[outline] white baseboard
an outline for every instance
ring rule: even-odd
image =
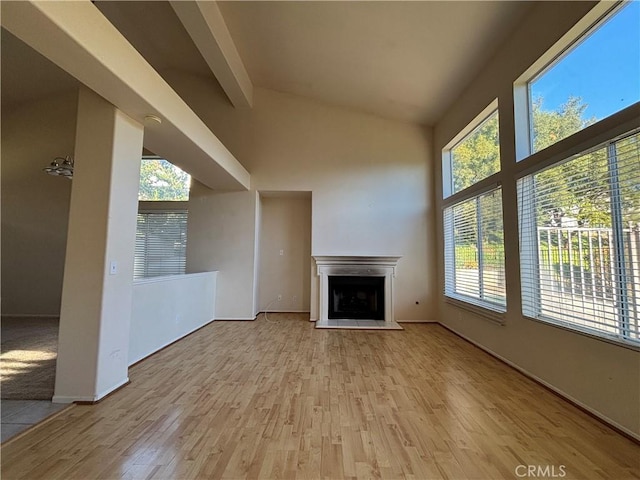
[[[496,358],[500,360],[518,371],[527,377],[537,382],[556,393],[563,398],[593,415],[599,419],[638,441],[640,441],[640,434],[632,431],[596,410],[573,397],[562,390],[549,383],[530,372],[479,343],[466,336],[449,326],[439,322],[442,326]]]
[[[436,320],[419,320],[414,319],[410,320],[396,320],[397,323],[440,323]]]
[[[99,393],[94,401],[97,401],[105,397],[111,393],[117,390],[126,385],[130,382],[128,375],[125,379],[118,384]]]
[[[100,392],[94,396],[74,396],[54,395],[52,399],[52,403],[56,403],[65,404],[77,402],[96,402],[129,383],[129,379],[128,377],[116,385],[107,389],[102,392]]]
[[[250,318],[246,317],[219,317],[214,319],[216,320],[214,321],[253,321],[257,318],[253,317]]]
[[[91,402],[95,401],[95,397],[91,396],[68,396],[54,395],[52,399],[52,403],[68,404],[80,401],[83,402]]]
[[[7,318],[11,317],[20,318],[52,318],[59,319],[60,315],[59,313],[53,314],[31,314],[21,313],[19,314],[3,314],[2,313],[1,318]]]

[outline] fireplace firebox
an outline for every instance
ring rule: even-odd
[[[329,299],[328,312],[328,319],[350,319],[385,320],[385,307],[384,303],[385,291],[385,277],[367,276],[330,276],[328,278]]]

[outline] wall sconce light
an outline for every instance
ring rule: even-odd
[[[71,179],[73,178],[74,164],[74,160],[68,155],[65,157],[57,157],[53,160],[49,166],[43,169],[44,172],[51,175],[58,176],[62,176]]]

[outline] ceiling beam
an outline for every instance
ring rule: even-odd
[[[1,23],[8,31],[101,96],[135,120],[145,125],[144,143],[145,147],[175,164],[212,189],[225,190],[248,190],[250,183],[250,175],[225,146],[167,83],[89,0],[66,2],[30,1],[1,2]],[[144,121],[146,115],[155,115],[161,119],[161,123]]]
[[[236,107],[251,107],[253,99],[253,86],[224,20],[216,1],[191,1],[173,0],[170,4],[194,42],[196,46],[232,103]]]

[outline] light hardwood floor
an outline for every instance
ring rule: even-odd
[[[639,479],[640,447],[438,325],[404,324],[405,331],[318,330],[301,315],[270,315],[255,322],[215,322],[130,369],[131,384],[95,406],[75,406],[2,448],[2,479],[223,478],[384,478],[515,479],[518,465],[553,467],[556,478]]]

